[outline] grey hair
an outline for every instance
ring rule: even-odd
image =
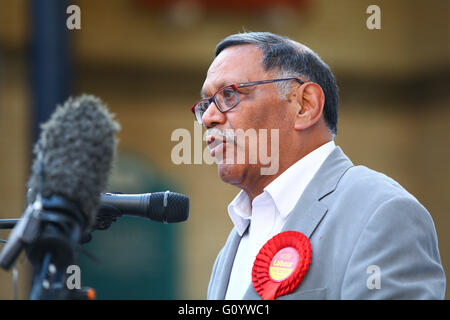
[[[325,96],[325,101],[323,113],[328,128],[333,137],[337,135],[337,128],[339,97],[337,82],[330,68],[317,54],[307,47],[286,37],[267,32],[245,32],[231,35],[222,40],[216,47],[215,54],[216,57],[225,49],[232,46],[251,44],[256,45],[260,50],[263,56],[262,64],[265,71],[274,70],[281,77],[302,77],[321,86]],[[285,99],[290,91],[293,82],[278,82],[278,90],[281,98]]]

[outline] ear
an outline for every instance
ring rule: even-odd
[[[296,103],[298,106],[298,111],[296,116],[295,125],[295,130],[304,130],[312,126],[318,122],[322,115],[325,99],[324,94],[322,88],[318,84],[311,82],[307,82],[297,88],[295,93]]]

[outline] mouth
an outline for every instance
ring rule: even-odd
[[[226,142],[225,141],[221,136],[209,135],[211,136],[207,136],[206,141],[207,144],[209,149],[210,149],[210,153],[212,157],[215,157],[215,155],[221,152],[223,152],[223,149]]]
[[[225,150],[226,144],[231,143],[229,144],[234,143],[234,139],[230,138],[232,137],[227,137],[223,135],[211,134],[206,137],[206,141],[207,145],[210,150],[210,153],[212,157],[214,157],[219,154],[223,154]]]

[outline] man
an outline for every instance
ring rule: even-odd
[[[228,207],[228,212],[234,225],[226,243],[215,261],[208,289],[208,299],[259,299],[252,277],[253,264],[260,250],[270,238],[286,231],[300,232],[310,240],[312,254],[311,263],[300,283],[277,299],[443,299],[445,292],[445,276],[441,264],[434,224],[427,210],[409,193],[389,177],[362,166],[354,166],[333,140],[337,132],[338,88],[334,77],[328,66],[309,48],[288,38],[269,33],[243,33],[229,36],[217,45],[215,59],[210,66],[202,90],[203,99],[192,108],[196,118],[208,131],[207,141],[212,155],[218,159],[218,172],[221,179],[242,189]],[[249,139],[235,139],[232,134],[235,130],[266,132],[276,131],[277,135],[262,139],[259,135],[256,144],[259,149],[267,142],[271,153],[277,153],[277,171],[270,174],[262,174],[263,161],[251,162],[247,153],[244,161],[236,161],[236,152],[226,150],[243,150],[250,154],[256,143],[245,143]]]

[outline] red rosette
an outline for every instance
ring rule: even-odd
[[[263,300],[272,300],[280,296],[291,293],[299,285],[307,271],[311,262],[312,251],[310,241],[305,235],[300,232],[294,231],[287,231],[278,234],[271,238],[260,250],[254,261],[252,272],[252,281],[254,289],[260,295]]]

